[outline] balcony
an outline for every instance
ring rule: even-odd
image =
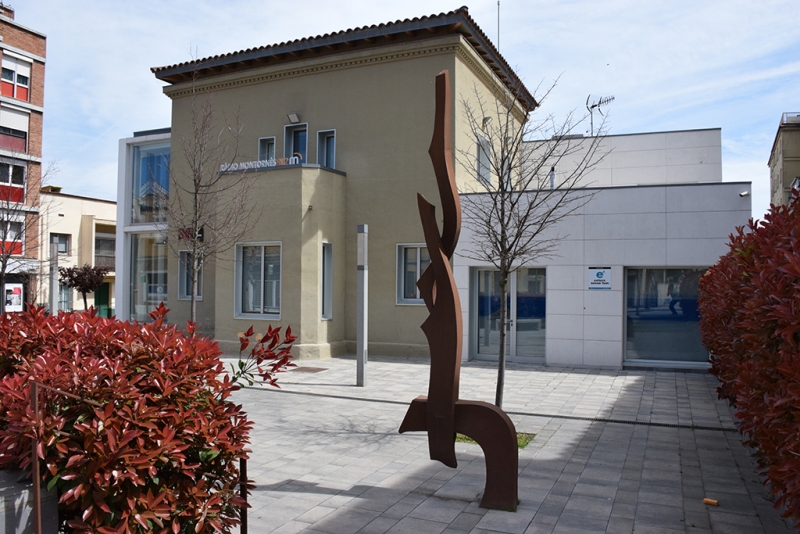
[[[94,262],[95,267],[107,267],[114,271],[115,267],[115,255],[95,255]]]

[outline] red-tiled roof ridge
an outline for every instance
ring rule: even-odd
[[[371,25],[287,41],[193,60],[172,65],[150,68],[157,78],[170,83],[178,83],[186,74],[199,72],[204,69],[218,68],[235,63],[261,59],[265,57],[294,52],[303,48],[299,45],[314,43],[317,48],[358,40],[375,38],[369,31],[389,29],[394,33],[399,33],[438,26],[467,24],[470,31],[464,33],[472,37],[476,42],[470,41],[487,64],[522,101],[530,111],[539,105],[494,45],[469,14],[468,7],[462,6],[454,11]],[[425,21],[439,23],[425,25]]]

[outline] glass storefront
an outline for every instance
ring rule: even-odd
[[[157,223],[166,221],[169,183],[170,143],[160,143],[133,147],[132,208],[131,223]]]
[[[167,256],[168,252],[165,234],[158,232],[131,234],[131,255],[130,318],[140,321],[150,321],[148,314],[161,302],[167,303]]]
[[[546,315],[546,270],[542,268],[521,268],[510,276],[507,304],[508,316],[505,344],[509,359],[523,361],[533,358],[543,359],[545,355]],[[476,274],[477,278],[477,289],[475,343],[475,351],[478,356],[497,356],[499,347],[499,331],[500,299],[499,272],[492,270],[478,270]]]
[[[626,360],[678,361],[687,362],[708,362],[708,352],[701,343],[697,303],[699,282],[707,268],[668,269],[660,268],[627,268],[626,273]]]

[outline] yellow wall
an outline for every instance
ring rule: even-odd
[[[397,243],[424,243],[415,196],[419,191],[435,204],[440,202],[428,151],[433,128],[435,75],[447,68],[451,73],[456,143],[471,146],[475,143],[459,124],[458,95],[471,92],[475,79],[486,92],[486,82],[493,79],[461,35],[451,36],[297,62],[202,80],[193,87],[203,98],[212,93],[218,129],[241,115],[241,161],[256,160],[258,138],[276,136],[276,156],[283,156],[287,113],[295,111],[308,126],[308,162],[316,164],[317,131],[336,129],[336,168],[347,176],[310,167],[257,171],[253,199],[264,209],[261,217],[243,241],[280,241],[282,245],[281,321],[255,321],[257,332],[269,324],[291,325],[294,332],[300,334],[296,352],[300,357],[326,357],[354,349],[356,305],[356,225],[369,225],[369,347],[371,354],[428,355],[427,343],[419,326],[428,315],[424,306],[396,304]],[[234,317],[234,251],[218,258],[215,270],[206,266],[205,281],[206,295],[213,290],[215,299],[204,299],[198,318],[213,316],[216,336],[225,351],[237,352],[236,334],[255,322]],[[178,177],[186,167],[179,148],[188,134],[192,83],[164,88],[173,101],[171,168]],[[334,320],[322,321],[320,315],[320,253],[323,240],[334,245]],[[177,302],[177,258],[170,258],[170,303]],[[189,307],[174,304],[171,320],[181,323]],[[462,171],[457,171],[460,182],[468,179]],[[482,67],[484,78],[475,75]]]

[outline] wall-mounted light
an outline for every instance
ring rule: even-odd
[[[739,196],[743,198],[749,196],[750,194],[750,192],[748,191],[744,191],[740,193],[739,192]]]
[[[290,123],[295,124],[299,123],[300,119],[298,114],[294,112],[292,112],[288,114],[288,118],[290,122]]]

